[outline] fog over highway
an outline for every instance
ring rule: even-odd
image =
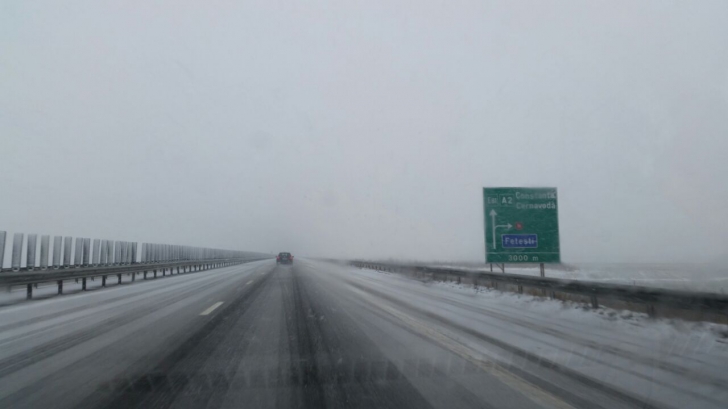
[[[728,29],[728,0],[506,1],[502,0],[124,1],[3,0],[0,4],[0,408],[575,408],[728,409]]]
[[[727,262],[728,186],[725,182],[728,123],[728,4],[724,1],[675,2],[622,0],[606,2],[417,1],[317,2],[313,5],[262,1],[204,3],[169,0],[143,3],[27,1],[7,0],[0,11],[0,192],[0,229],[271,252],[286,251],[313,256],[483,261],[481,188],[485,186],[558,187],[564,262]],[[700,241],[683,236],[699,230]]]

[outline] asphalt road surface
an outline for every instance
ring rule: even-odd
[[[382,408],[626,408],[670,407],[653,399],[603,383],[547,361],[535,359],[526,352],[498,340],[498,330],[477,332],[412,305],[377,284],[349,274],[349,267],[309,260],[298,260],[292,265],[278,265],[272,260],[118,286],[114,288],[21,303],[0,308],[0,407],[5,408]],[[511,366],[499,363],[476,351],[480,344],[512,354]],[[696,407],[719,407],[721,397],[696,402]],[[433,305],[445,302],[434,298],[428,301]]]

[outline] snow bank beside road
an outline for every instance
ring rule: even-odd
[[[709,264],[643,264],[621,263],[587,263],[568,265],[568,268],[551,268],[546,264],[546,277],[632,285],[659,288],[719,293],[728,294],[728,267]],[[540,276],[539,267],[525,267],[507,264],[505,270],[506,274],[515,274],[535,276]],[[490,265],[475,266],[471,264],[443,263],[432,266],[475,271],[490,272]],[[492,271],[500,273],[500,268],[494,265]]]
[[[583,303],[555,300],[547,298],[500,291],[485,287],[480,287],[476,289],[469,285],[457,284],[450,282],[431,282],[430,286],[467,295],[502,304],[509,304],[513,307],[528,311],[535,310],[540,314],[548,315],[549,320],[567,320],[577,322],[599,320],[605,320],[630,329],[638,328],[651,328],[662,327],[661,333],[666,333],[668,338],[673,338],[671,332],[688,333],[692,335],[706,333],[715,341],[728,344],[728,326],[706,322],[683,321],[679,319],[651,318],[648,314],[625,310],[618,310],[602,307],[594,309]]]
[[[708,323],[698,323],[667,319],[653,319],[641,314],[604,308],[593,310],[574,304],[451,283],[421,282],[401,275],[351,267],[345,270],[348,278],[367,291],[373,304],[397,301],[394,307],[427,317],[430,326],[463,343],[483,356],[509,366],[523,367],[523,357],[502,347],[506,345],[594,380],[634,395],[657,401],[668,407],[691,407],[724,408],[728,398],[728,341],[728,326]],[[539,365],[532,362],[524,370],[539,372]]]

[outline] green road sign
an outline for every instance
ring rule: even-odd
[[[486,263],[559,263],[560,259],[557,195],[556,188],[483,188],[485,224]]]

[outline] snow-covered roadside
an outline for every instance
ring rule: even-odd
[[[625,310],[618,310],[601,306],[600,308],[594,309],[583,303],[554,300],[547,298],[509,292],[504,292],[485,287],[475,288],[471,285],[459,284],[452,282],[432,281],[429,285],[468,295],[475,295],[494,302],[510,304],[526,310],[537,309],[540,313],[547,314],[554,319],[580,320],[587,319],[600,319],[614,322],[618,325],[625,325],[641,327],[662,326],[683,332],[687,331],[692,333],[706,331],[714,336],[716,342],[728,343],[728,325],[724,325],[707,322],[697,322],[678,319],[660,318],[652,318],[648,314]]]
[[[582,305],[484,289],[475,289],[471,286],[437,282],[422,283],[400,275],[362,269],[339,269],[365,288],[371,288],[372,299],[383,302],[376,294],[385,294],[441,320],[430,324],[437,327],[443,322],[452,322],[454,327],[444,326],[445,330],[484,355],[508,364],[514,357],[476,337],[457,331],[457,327],[470,328],[597,380],[674,407],[724,407],[728,399],[728,341],[728,325],[688,322],[672,319],[652,319],[642,314],[601,308],[597,310],[585,309]]]
[[[728,294],[728,266],[723,266],[704,264],[665,264],[591,263],[554,267],[546,265],[546,276],[555,278],[601,282],[670,289],[709,292]],[[538,267],[527,267],[516,265],[506,265],[504,273],[534,276],[540,276],[540,271]],[[471,264],[443,263],[432,266],[473,271],[490,272],[490,265],[477,266]],[[500,268],[494,264],[493,272],[501,273]]]

